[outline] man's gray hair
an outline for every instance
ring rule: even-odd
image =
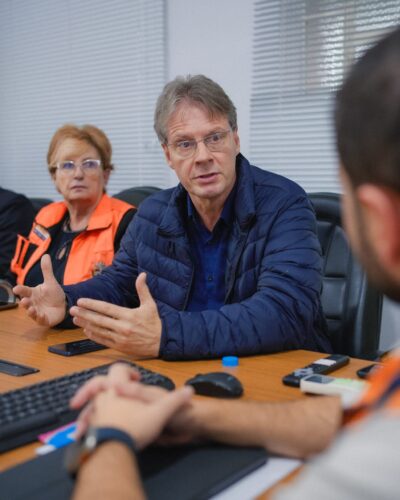
[[[237,117],[236,108],[228,96],[220,86],[212,80],[202,75],[188,75],[185,77],[179,76],[170,82],[166,84],[162,92],[157,101],[154,118],[154,128],[159,140],[163,144],[167,144],[167,129],[168,121],[180,103],[185,101],[199,105],[205,108],[209,113],[211,117],[222,116],[226,117],[232,130],[237,130]]]

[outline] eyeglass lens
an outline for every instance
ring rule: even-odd
[[[219,132],[216,132],[198,141],[194,140],[187,140],[179,141],[173,144],[172,145],[177,153],[181,156],[188,157],[194,154],[197,149],[199,142],[203,142],[208,149],[213,152],[219,151],[225,144],[225,140],[229,132],[230,131],[223,131]]]
[[[74,170],[77,165],[80,165],[81,168],[86,171],[92,171],[98,168],[101,164],[100,160],[92,159],[89,159],[85,160],[79,164],[71,160],[68,160],[60,162],[57,165],[60,170],[66,171],[70,171]]]

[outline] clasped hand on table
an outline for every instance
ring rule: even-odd
[[[169,427],[170,441],[178,442],[187,441],[190,437],[182,432],[179,437],[172,438],[176,427],[183,429],[185,409],[189,407],[189,403],[193,392],[192,388],[188,386],[169,392],[161,388],[143,385],[138,382],[140,376],[137,371],[121,363],[117,363],[110,368],[108,375],[95,377],[84,385],[71,400],[71,408],[79,409],[86,405],[79,416],[77,428],[77,438],[85,432],[89,425],[96,427],[111,427],[123,430],[133,437],[140,450],[157,439],[164,431],[168,433],[168,423]],[[181,411],[182,415],[178,416]]]

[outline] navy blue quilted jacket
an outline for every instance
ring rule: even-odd
[[[237,156],[237,191],[234,209],[234,220],[228,245],[225,281],[225,305],[218,310],[208,310],[201,312],[185,312],[193,277],[193,262],[182,215],[186,213],[186,192],[181,185],[155,194],[143,201],[127,231],[112,265],[100,275],[86,282],[65,288],[70,305],[80,297],[89,297],[131,307],[137,305],[134,280],[141,271],[147,272],[147,283],[157,304],[163,327],[159,356],[167,360],[217,357],[228,354],[247,355],[302,348],[329,352],[331,348],[325,333],[325,325],[318,296],[321,288],[321,258],[314,213],[304,191],[295,183],[285,178],[250,165],[242,155]]]

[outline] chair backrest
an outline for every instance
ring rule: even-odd
[[[333,193],[311,193],[309,197],[316,211],[318,235],[322,249],[323,259],[323,287],[321,297],[322,306],[327,321],[329,334],[335,352],[367,359],[375,359],[378,355],[381,320],[382,302],[382,295],[373,288],[368,282],[365,274],[352,252],[343,229],[340,204],[341,195]]]
[[[157,187],[147,186],[138,186],[140,187],[135,187],[127,189],[113,195],[113,197],[134,205],[137,208],[143,200],[150,195],[160,190],[161,189]]]
[[[47,198],[43,198],[33,197],[34,198],[30,198],[30,200],[34,209],[36,215],[39,211],[40,211],[40,209],[49,204],[53,202],[53,200]]]

